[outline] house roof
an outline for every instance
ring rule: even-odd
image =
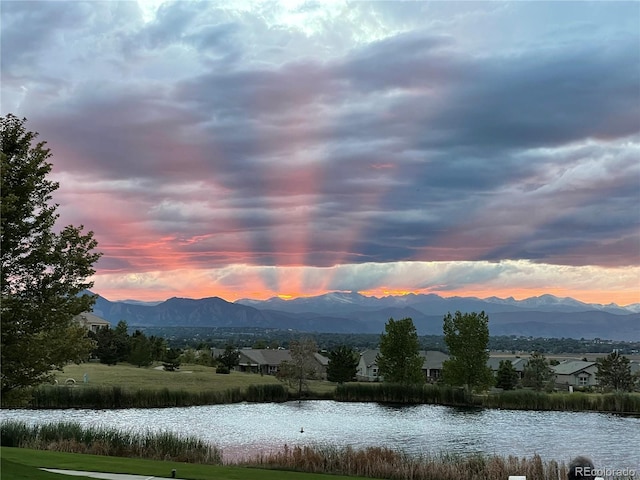
[[[74,318],[79,321],[87,325],[92,325],[111,326],[110,322],[98,316],[91,312],[84,312],[74,317]]]
[[[360,355],[362,361],[368,366],[375,365],[376,363],[376,358],[380,351],[379,349],[375,349],[373,350],[367,350],[363,351]]]
[[[289,350],[273,349],[244,349],[240,351],[241,355],[245,357],[250,362],[243,362],[241,358],[241,363],[249,363],[261,365],[278,365],[283,361],[291,361],[291,356]]]
[[[424,359],[422,368],[423,370],[434,369],[442,369],[443,362],[449,359],[449,355],[439,351],[420,351],[419,353]]]
[[[512,365],[516,371],[520,372],[524,371],[524,368],[528,361],[528,359],[519,357],[490,357],[486,364],[493,370],[496,371],[500,368],[499,367],[501,361],[506,360],[511,361]]]
[[[419,351],[420,356],[423,357],[423,364],[422,369],[441,369],[443,362],[449,359],[448,355],[439,351]],[[368,366],[376,365],[376,358],[380,353],[380,349],[376,349],[372,350],[366,350],[360,354],[361,360]]]
[[[596,364],[596,362],[592,362],[579,360],[572,360],[568,361],[564,361],[557,365],[551,367],[554,372],[559,375],[570,375],[578,373]]]
[[[329,361],[329,358],[319,353],[314,353],[314,355],[317,361],[323,366],[327,366]]]
[[[239,351],[241,355],[240,363],[245,364],[270,365],[275,366],[279,365],[282,361],[292,361],[290,350],[280,349],[243,349]],[[321,365],[326,366],[328,363],[328,358],[319,353],[314,353],[315,360]]]

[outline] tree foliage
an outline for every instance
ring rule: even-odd
[[[233,345],[227,344],[224,351],[217,359],[218,362],[229,371],[239,364],[240,356],[240,352]]]
[[[151,342],[141,331],[136,330],[129,340],[129,351],[128,362],[139,367],[146,367],[151,365],[153,360],[152,355],[152,349]]]
[[[600,387],[606,390],[632,391],[635,385],[634,378],[631,372],[630,362],[628,358],[615,351],[603,358],[596,359],[597,371],[597,379]]]
[[[448,384],[464,386],[468,389],[482,391],[490,387],[494,380],[493,374],[487,363],[489,356],[488,348],[489,332],[488,324],[489,320],[484,311],[478,313],[474,312],[462,314],[459,310],[454,315],[448,314],[444,317],[443,326],[445,341],[451,358],[443,363],[443,381]]]
[[[424,362],[419,352],[419,343],[416,329],[411,318],[407,318],[396,321],[391,317],[385,326],[385,330],[380,339],[380,353],[376,360],[380,374],[386,382],[405,384],[415,384],[424,383],[425,379],[422,368]]]
[[[94,356],[98,358],[102,364],[115,365],[116,363],[130,360],[130,356],[132,344],[132,339],[128,335],[128,327],[126,322],[121,320],[113,330],[109,327],[100,328],[95,334],[89,334],[95,340],[96,346],[93,352]]]
[[[354,380],[356,375],[359,358],[358,354],[350,347],[342,345],[336,348],[329,353],[329,359],[327,367],[327,379],[332,382],[344,383]]]
[[[496,387],[501,388],[504,390],[513,390],[517,386],[518,382],[518,374],[510,360],[501,360],[496,375]]]
[[[537,391],[545,390],[549,390],[553,388],[554,378],[554,374],[547,361],[545,356],[539,352],[534,352],[529,359],[524,368],[523,375],[523,386],[532,388]]]
[[[171,348],[165,352],[165,356],[163,360],[163,369],[166,371],[174,371],[178,370],[181,364],[180,357],[180,351],[177,349]]]
[[[291,361],[283,361],[279,366],[277,378],[288,383],[291,387],[297,387],[299,397],[302,395],[303,391],[308,389],[308,380],[318,377],[317,366],[317,362],[315,358],[315,354],[318,349],[314,340],[310,338],[302,338],[304,339],[291,341],[289,346]]]
[[[56,232],[57,204],[52,203],[52,193],[59,188],[58,183],[48,179],[52,166],[47,160],[52,156],[44,142],[36,142],[37,134],[26,130],[26,120],[9,115],[0,118],[1,202],[0,240],[1,246],[1,392],[5,393],[18,388],[35,385],[50,379],[52,370],[62,368],[68,361],[78,361],[87,357],[92,347],[84,329],[73,317],[90,310],[94,300],[93,296],[81,293],[94,284],[87,280],[94,272],[93,265],[101,255],[93,250],[98,246],[92,232],[83,233],[83,227],[67,226]]]

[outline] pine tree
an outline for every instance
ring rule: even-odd
[[[181,364],[180,359],[180,353],[178,349],[170,348],[166,353],[163,363],[163,367],[165,371],[173,371],[178,370]]]
[[[606,358],[598,358],[596,362],[597,368],[597,379],[600,387],[606,390],[632,391],[634,388],[634,379],[631,371],[630,362],[628,358],[616,352],[612,352]]]
[[[332,382],[342,383],[354,380],[356,375],[359,358],[356,352],[350,347],[344,346],[340,346],[329,353],[329,359],[327,367],[327,379]]]
[[[499,366],[496,376],[496,387],[501,388],[504,390],[513,390],[516,386],[518,382],[518,374],[513,365],[511,361],[507,360],[501,360]]]
[[[548,390],[552,388],[553,384],[554,375],[544,355],[539,352],[534,352],[524,368],[523,377],[523,386],[530,387],[537,391],[540,391],[544,389]]]

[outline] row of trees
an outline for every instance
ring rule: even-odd
[[[447,384],[464,386],[469,389],[483,390],[489,387],[493,381],[493,374],[487,363],[489,356],[487,345],[489,336],[488,329],[488,318],[484,312],[465,314],[457,311],[454,315],[448,314],[444,317],[443,328],[446,342],[451,358],[443,363],[442,380]],[[419,353],[420,346],[417,333],[411,317],[400,320],[390,319],[385,326],[385,331],[380,338],[380,353],[377,360],[380,375],[388,382],[407,384],[421,383],[426,380],[422,370],[423,360]]]
[[[127,362],[140,367],[150,366],[155,361],[163,361],[174,356],[165,339],[153,336],[147,337],[141,330],[136,330],[132,335],[128,335],[128,324],[124,321],[120,321],[114,329],[108,327],[100,329],[96,332],[89,332],[89,336],[95,343],[95,347],[91,353],[93,357],[98,358],[101,363],[111,365],[121,362]]]
[[[444,318],[443,324],[444,338],[451,358],[444,362],[441,379],[443,383],[456,386],[462,386],[469,390],[484,391],[494,385],[507,391],[520,384],[520,378],[511,361],[507,360],[501,361],[495,377],[491,369],[487,364],[489,357],[488,343],[489,339],[488,318],[484,312],[463,314],[457,311],[454,315],[448,313]],[[419,344],[416,330],[410,317],[397,321],[390,319],[385,326],[385,332],[380,339],[380,353],[377,359],[379,373],[386,381],[404,384],[422,383],[425,379],[422,370],[423,360],[419,353]],[[640,383],[640,375],[631,375],[630,360],[614,351],[606,357],[598,359],[596,363],[598,384],[604,390],[614,390],[631,391]],[[550,364],[542,353],[534,352],[528,360],[523,371],[522,386],[538,390],[553,390],[555,381],[555,376]]]

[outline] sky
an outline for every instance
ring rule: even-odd
[[[1,1],[1,113],[27,118],[27,127],[50,147],[61,224],[81,225],[94,232],[103,256],[96,265],[93,291],[109,299],[163,300],[170,297],[285,298],[349,290],[377,296],[412,292],[456,296],[527,298],[547,293],[595,303],[640,303],[640,2],[507,2],[183,1]]]

